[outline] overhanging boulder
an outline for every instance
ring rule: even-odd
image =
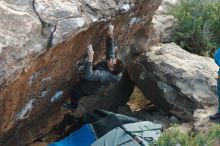
[[[160,108],[177,116],[184,120],[191,120],[193,115],[193,111],[199,108],[203,108],[203,106],[216,104],[216,85],[217,67],[214,62],[212,58],[203,57],[191,54],[173,43],[169,44],[162,44],[153,47],[148,50],[146,50],[146,54],[140,56],[134,61],[128,65],[128,70],[130,78],[134,81],[136,86],[141,90],[146,97],[151,100],[154,104]]]
[[[90,0],[81,1],[79,0],[73,1],[53,0],[34,0],[12,1],[2,0],[0,4],[1,21],[0,22],[0,85],[0,145],[25,145],[31,142],[49,132],[62,118],[60,111],[63,97],[69,93],[66,89],[74,85],[77,80],[81,61],[85,59],[85,49],[90,41],[93,45],[96,53],[94,62],[102,59],[104,52],[102,47],[103,37],[109,18],[115,26],[115,39],[121,53],[122,59],[126,62],[130,53],[130,44],[134,44],[144,37],[144,41],[154,45],[154,40],[150,39],[154,31],[151,22],[154,12],[160,4],[161,0],[133,0],[129,1],[119,0],[96,1]]]

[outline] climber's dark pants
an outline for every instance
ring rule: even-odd
[[[81,97],[85,96],[89,96],[87,95],[80,90],[77,86],[75,86],[72,91],[71,94],[71,105],[73,108],[77,108],[78,104],[79,101]]]

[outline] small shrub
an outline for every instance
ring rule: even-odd
[[[179,0],[179,2],[170,12],[173,16],[177,18],[179,23],[172,37],[173,41],[188,51],[194,53],[201,55],[209,56],[213,54],[215,50],[220,44],[220,1],[218,0]]]
[[[182,133],[175,129],[170,130],[172,131],[164,132],[162,137],[160,138],[159,139],[156,144],[156,146],[177,146],[175,145],[180,144],[182,146],[190,146],[189,144],[191,140],[191,137],[186,134]]]
[[[182,133],[175,128],[175,127],[170,130],[163,133],[163,134],[155,144],[151,146],[175,146],[178,144],[181,146],[212,146],[215,141],[216,140],[220,138],[220,125],[214,125],[207,134],[201,133],[195,135],[194,133],[188,134]]]

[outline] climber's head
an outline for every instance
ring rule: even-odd
[[[107,66],[109,70],[115,74],[118,74],[123,71],[124,67],[122,62],[118,59],[116,58],[117,59],[114,58],[110,58],[112,59],[108,59],[107,62]]]

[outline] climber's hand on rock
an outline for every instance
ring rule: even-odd
[[[113,37],[114,26],[110,23],[108,26],[108,35],[109,37]]]
[[[94,53],[91,43],[87,48],[88,62],[93,62],[93,57]]]

